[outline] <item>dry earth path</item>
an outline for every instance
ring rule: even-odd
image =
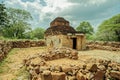
[[[86,51],[79,51],[79,55],[81,58],[83,60],[91,58],[101,59],[110,60],[120,63],[120,51],[113,51],[99,50],[90,50]]]
[[[12,50],[10,52],[7,57],[7,58],[4,59],[0,64],[0,80],[28,80],[29,74],[29,72],[28,74],[26,70],[25,72],[25,67],[23,65],[23,61],[27,56],[31,56],[37,53],[45,51],[45,48],[43,47],[36,47],[32,48],[15,48]]]
[[[23,58],[24,60],[27,56],[31,56],[38,53],[46,51],[46,48],[44,47],[35,47],[33,48],[16,48],[11,51],[8,55],[6,59],[3,60],[0,64],[0,80],[28,80],[29,74],[26,70],[25,72],[25,68],[22,63],[23,63]],[[90,50],[86,51],[79,51],[79,59],[78,59],[79,61],[81,63],[85,61],[87,58],[87,60],[92,58],[96,58],[99,59],[97,58],[103,59],[112,60],[120,63],[120,51],[117,52],[113,51],[97,50]],[[73,64],[77,64],[78,62],[78,61],[75,61],[67,59],[58,59],[60,60],[49,61],[50,64],[64,64],[62,63],[67,64],[67,63],[70,64],[68,63]]]

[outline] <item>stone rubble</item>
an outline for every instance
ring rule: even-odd
[[[109,42],[97,41],[88,41],[86,45],[87,49],[98,49],[103,50],[116,51],[120,51],[120,42],[111,42],[107,41]]]
[[[79,59],[78,58],[78,52],[75,50],[68,48],[55,48],[47,52],[41,53],[38,54],[32,57],[28,57],[28,58],[24,60],[24,65],[26,66],[27,72],[28,70],[31,76],[31,80],[120,80],[120,63],[118,63],[110,61],[98,59],[87,59],[85,63],[88,63],[86,64],[82,64],[80,63],[76,65],[67,64],[63,64],[57,65],[56,64],[52,65],[47,63],[47,61],[53,61],[57,59],[63,58],[67,58],[75,60]],[[72,58],[75,57],[77,58]],[[37,60],[39,61],[36,61]]]

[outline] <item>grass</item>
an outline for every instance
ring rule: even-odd
[[[1,62],[0,63],[0,80],[30,80],[28,79],[29,77],[29,73],[27,72],[25,67],[24,66],[20,67],[20,66],[22,63],[23,59],[30,55],[32,56],[33,55],[37,53],[43,52],[46,51],[46,47],[33,47],[35,48],[31,47],[33,48],[15,48],[11,50],[5,59]],[[101,50],[91,50],[87,51],[79,51],[79,54],[80,60],[85,60],[89,58],[101,58],[110,59],[115,61],[119,61],[120,59],[120,54],[119,54],[120,52],[116,52]],[[66,62],[68,63],[70,62],[66,60],[65,62],[63,60],[64,64]],[[58,61],[57,63],[59,63]]]
[[[21,70],[20,68],[16,74],[16,77],[12,80],[28,80],[29,76],[29,72],[27,70],[26,72],[26,67],[25,66],[21,68]]]
[[[0,63],[0,80],[30,80],[28,79],[29,77],[29,73],[26,71],[25,66],[24,68],[22,63],[24,58],[25,59],[27,56],[36,54],[42,51],[42,52],[45,51],[45,47],[34,47],[32,48],[15,48],[10,51],[5,59],[1,62]]]
[[[18,54],[16,52],[20,49],[18,48],[14,48],[16,49],[12,49],[8,54],[6,58],[3,58],[5,59],[1,62],[0,63],[0,76],[2,76],[2,75],[10,72],[8,71],[12,69],[11,68],[10,69],[9,64],[11,64],[15,62],[16,61],[12,61],[11,56],[16,55],[14,54]],[[26,73],[24,72],[23,71],[25,69],[21,69],[23,70],[21,71],[18,71],[18,75],[20,73]],[[16,79],[11,79],[14,80],[18,80]],[[2,80],[1,78],[0,80]]]
[[[4,60],[0,62],[0,74],[3,73],[4,73],[8,72],[10,68],[6,65],[12,63],[13,63],[10,58],[9,56],[12,55],[16,54],[14,53],[19,49],[12,49],[8,54],[6,58],[4,58]]]

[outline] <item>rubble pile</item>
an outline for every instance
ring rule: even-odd
[[[95,59],[91,58],[86,60],[85,62],[84,60],[84,64],[81,64],[81,62],[78,58],[76,59],[75,58],[75,62],[77,60],[80,63],[76,64],[70,64],[72,63],[64,64],[60,64],[60,62],[57,63],[59,64],[51,64],[47,62],[52,61],[53,61],[57,59],[64,58],[69,58],[73,60],[74,62],[74,59],[69,57],[65,57],[65,55],[60,55],[62,54],[63,51],[66,55],[68,49],[70,48],[55,48],[55,50],[54,48],[52,52],[51,50],[45,53],[37,54],[33,56],[31,56],[25,59],[24,61],[24,65],[25,65],[27,70],[30,74],[30,80],[120,80],[120,64],[115,62],[99,59]],[[69,55],[71,55],[72,51],[73,52],[75,51],[70,49]],[[58,57],[57,53],[60,53],[59,57]],[[78,52],[73,53],[76,55],[77,53]],[[52,55],[53,53],[54,57]],[[57,57],[55,55],[56,53]],[[53,57],[48,57],[51,56]],[[46,59],[47,58],[49,59]]]
[[[42,58],[47,61],[49,60],[53,60],[67,57],[68,58],[77,60],[75,59],[78,59],[78,51],[74,50],[70,48],[63,47],[61,48],[56,48],[52,49],[47,52],[45,52],[41,54],[39,54],[40,58]]]
[[[120,42],[101,42],[103,41],[96,42],[90,41],[92,42],[87,42],[86,46],[87,46],[88,49],[98,49],[103,50],[116,51],[120,51]]]

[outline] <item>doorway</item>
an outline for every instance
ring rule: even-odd
[[[72,38],[73,40],[73,49],[76,49],[77,43],[77,39],[76,38]]]

